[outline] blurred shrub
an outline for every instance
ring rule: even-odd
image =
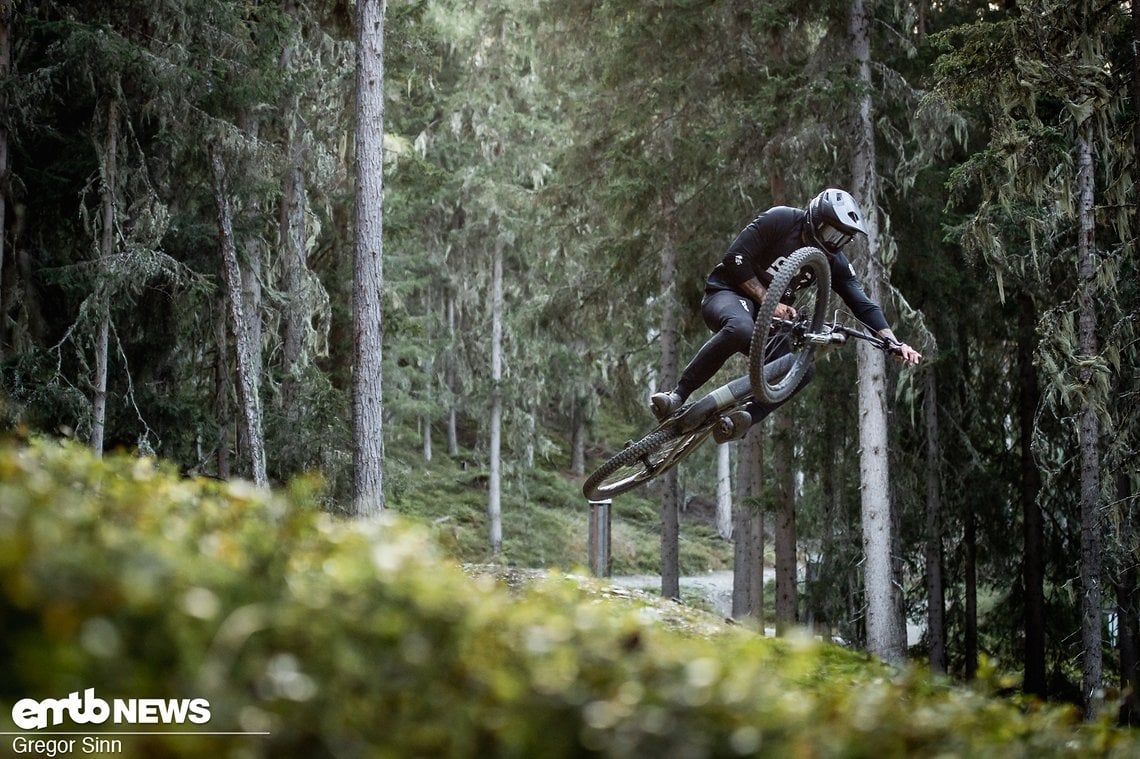
[[[963,757],[1134,756],[1140,743],[1105,724],[1081,725],[1067,708],[1016,706],[932,680],[917,672],[891,672],[854,654],[808,641],[770,641],[743,630],[687,621],[680,607],[643,602],[578,577],[552,576],[514,593],[492,578],[473,578],[440,558],[425,534],[396,521],[342,522],[315,507],[312,489],[301,482],[285,493],[267,494],[242,483],[190,481],[152,460],[119,456],[98,460],[76,446],[0,444],[0,701],[0,720],[12,731],[11,707],[22,698],[59,698],[91,688],[103,699],[208,699],[211,721],[180,729],[211,732],[266,731],[268,735],[139,735],[122,737],[122,756],[251,757],[603,756],[670,757],[735,756],[824,757],[957,756]],[[127,730],[133,727],[66,725],[56,729]]]

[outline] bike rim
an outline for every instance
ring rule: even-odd
[[[825,259],[820,256],[804,256],[804,268],[811,268],[816,274],[816,282],[796,292],[795,306],[797,313],[796,321],[773,321],[762,347],[761,363],[764,369],[754,381],[758,381],[760,387],[754,389],[761,398],[769,402],[779,402],[784,400],[795,390],[813,358],[815,346],[804,339],[805,333],[818,331],[825,320],[829,297],[829,273]],[[789,355],[794,357],[787,370],[773,375],[770,365],[775,360]],[[772,289],[782,292],[795,277],[790,275],[773,282]]]
[[[658,477],[672,468],[711,433],[712,426],[666,440],[662,445],[645,453],[641,457],[621,464],[592,484],[592,492],[595,497],[608,497],[625,492]]]

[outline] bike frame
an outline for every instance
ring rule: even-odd
[[[669,429],[678,435],[690,434],[716,422],[726,413],[740,407],[755,399],[749,377],[745,375],[717,388],[696,402],[681,409],[663,422],[657,429]],[[900,346],[880,336],[869,334],[859,328],[851,328],[834,321],[824,324],[821,332],[802,332],[797,335],[797,340],[821,346],[845,345],[848,337],[863,340],[886,352],[901,354]],[[764,373],[770,379],[779,376],[787,371],[793,359],[790,354],[776,359],[764,366]],[[787,320],[779,320],[795,330],[796,324]],[[775,407],[781,404],[766,404]]]
[[[717,388],[696,402],[685,407],[661,424],[660,429],[670,427],[678,434],[688,434],[711,422],[716,422],[726,411],[745,404],[754,398],[749,377],[745,375]],[[774,377],[786,372],[792,360],[792,356],[783,356],[771,362],[764,367],[764,372]]]

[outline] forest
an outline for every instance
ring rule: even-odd
[[[511,497],[542,469],[575,490],[592,467],[653,424],[646,404],[710,336],[699,314],[705,278],[743,226],[771,205],[802,207],[825,186],[849,189],[869,215],[872,232],[848,251],[859,276],[900,337],[925,355],[919,367],[903,367],[869,351],[842,349],[819,362],[811,385],[742,441],[705,449],[646,491],[659,521],[662,595],[677,597],[679,516],[699,500],[718,502],[740,584],[733,611],[761,615],[755,564],[774,551],[776,626],[811,625],[891,663],[917,659],[961,682],[994,668],[1015,673],[1020,693],[1096,709],[1118,703],[1122,721],[1140,720],[1140,522],[1137,510],[1140,410],[1140,281],[1135,250],[1140,18],[1130,0],[824,0],[279,0],[0,0],[0,429],[161,458],[185,476],[280,486],[316,471],[325,509],[350,520],[393,509],[423,486],[427,463],[447,457],[482,501],[480,558],[495,562],[529,522]],[[922,641],[907,647],[906,623],[922,625]],[[742,360],[724,367],[724,380],[744,372]]]

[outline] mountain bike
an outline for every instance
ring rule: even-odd
[[[588,500],[598,501],[632,490],[666,473],[697,449],[711,435],[722,439],[732,432],[736,415],[755,400],[759,403],[760,419],[783,404],[810,379],[810,372],[817,349],[846,344],[849,338],[862,339],[889,353],[902,355],[898,344],[857,327],[846,327],[835,319],[825,322],[830,298],[830,269],[825,255],[815,247],[804,247],[779,262],[758,312],[749,355],[749,372],[675,412],[637,442],[631,441],[589,476],[582,487]],[[797,315],[791,319],[774,317],[779,303],[794,305]]]

